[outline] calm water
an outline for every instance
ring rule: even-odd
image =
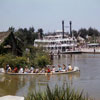
[[[86,94],[88,91],[89,96],[90,96],[96,100],[100,100],[100,54],[78,54],[76,55],[61,55],[59,59],[56,55],[54,58],[54,65],[59,65],[57,64],[63,65],[61,64],[66,64],[66,65],[70,63],[73,66],[78,66],[80,69],[80,73],[65,75],[47,75],[49,76],[41,75],[20,75],[16,76],[12,75],[0,75],[0,96],[7,95],[13,95],[26,96],[29,92],[30,91],[39,90],[44,91],[48,83],[51,88],[54,88],[55,84],[58,84],[60,86],[64,84],[64,83],[68,83],[72,85],[75,89],[80,91],[83,90]]]

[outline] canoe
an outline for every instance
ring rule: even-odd
[[[73,73],[80,72],[79,70],[72,70],[74,71],[61,72],[57,72],[45,73],[8,73],[6,74],[13,75],[54,75],[65,74],[69,74]]]

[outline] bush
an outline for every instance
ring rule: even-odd
[[[13,69],[15,66],[19,67],[20,66],[25,67],[23,66],[27,65],[27,59],[24,57],[17,57],[11,54],[8,54],[4,55],[0,55],[0,67],[6,68],[5,67],[8,63]]]
[[[50,58],[46,55],[39,55],[37,56],[36,57],[34,61],[36,67],[37,66],[38,66],[42,68],[49,64],[51,64]]]
[[[35,66],[36,68],[36,66],[40,67],[44,67],[49,64],[51,64],[50,58],[48,54],[41,49],[43,48],[28,47],[30,48],[27,48],[22,57],[17,57],[14,55],[10,54],[0,55],[0,67],[5,67],[8,63],[13,69],[15,66],[20,67],[18,66],[25,67],[27,64],[30,68],[30,66]]]
[[[16,57],[10,54],[5,54],[7,55],[0,55],[0,67],[5,67],[7,63],[8,64],[11,66],[14,66],[15,64],[14,58]]]
[[[84,96],[83,93],[84,92],[80,92],[79,94],[79,92],[75,92],[75,90],[70,88],[71,87],[67,85],[65,88],[64,85],[62,87],[58,87],[57,84],[53,90],[52,91],[48,85],[46,91],[42,92],[36,92],[28,94],[28,96],[24,99],[27,100],[90,100],[88,96]]]
[[[24,68],[28,63],[26,58],[24,57],[16,57],[16,66],[20,66]]]
[[[24,51],[23,56],[27,58],[29,58],[29,62],[28,65],[30,66],[39,67],[43,67],[49,64],[51,64],[50,58],[48,54],[49,53],[47,53],[42,50],[44,49],[39,47],[37,48],[38,47],[28,46],[30,47],[26,47],[28,48]]]

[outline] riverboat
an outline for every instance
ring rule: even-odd
[[[71,37],[65,34],[63,39],[62,33],[58,34],[45,36],[43,39],[36,39],[34,42],[34,46],[37,47],[43,47],[43,50],[48,51],[50,53],[54,54],[54,55],[62,53],[60,54],[62,54],[66,53],[64,54],[71,53],[81,53],[81,51],[78,47],[77,39],[75,37]]]

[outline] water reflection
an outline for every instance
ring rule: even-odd
[[[0,80],[0,96],[8,94],[8,95],[12,94],[15,95],[17,90],[18,90],[18,86],[19,86],[18,82],[18,78],[17,77],[13,77],[5,76],[5,75],[1,77]],[[14,83],[14,84],[13,85],[13,83]]]
[[[65,75],[67,74],[61,75],[6,75],[0,76],[0,96],[7,95],[18,95],[23,96],[27,95],[29,91],[31,92],[35,90],[43,90],[41,91],[45,90],[45,89],[48,83],[52,89],[56,84],[61,85],[64,83],[68,82],[71,83],[69,82],[73,83],[73,79],[75,79],[81,76],[79,75],[81,74],[77,73],[75,74],[71,74]]]

